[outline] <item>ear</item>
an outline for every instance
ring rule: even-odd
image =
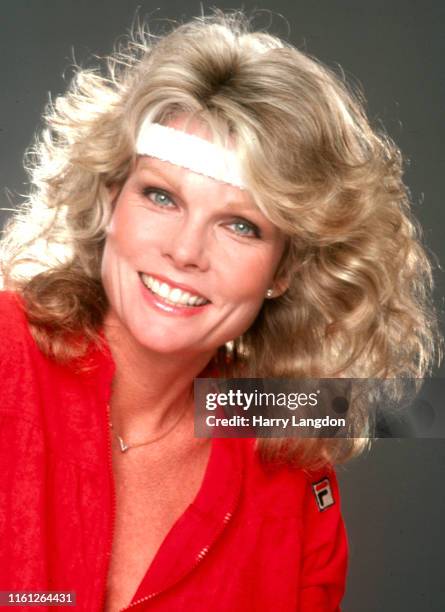
[[[270,289],[268,289],[266,296],[269,299],[273,299],[279,297],[285,293],[289,287],[290,283],[290,279],[286,276],[282,276],[275,279]]]

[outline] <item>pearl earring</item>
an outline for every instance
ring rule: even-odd
[[[273,289],[268,289],[266,293],[266,297],[268,298],[272,298],[274,291],[273,293]]]

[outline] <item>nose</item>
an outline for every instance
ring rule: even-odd
[[[198,219],[184,218],[175,227],[162,241],[163,246],[162,253],[165,258],[170,259],[174,266],[179,269],[195,269],[201,271],[207,270],[209,266],[209,254],[207,246],[207,231],[204,225]]]

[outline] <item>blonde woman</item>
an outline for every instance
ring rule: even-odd
[[[397,147],[371,129],[359,102],[329,70],[279,39],[250,29],[241,14],[194,20],[157,39],[142,35],[108,60],[105,72],[79,70],[67,93],[46,110],[44,129],[29,159],[33,190],[6,230],[2,258],[4,290],[0,298],[2,341],[0,356],[4,378],[0,403],[1,515],[0,590],[53,591],[75,598],[77,610],[113,612],[130,607],[139,610],[288,611],[338,610],[344,589],[347,547],[333,465],[361,452],[363,439],[223,440],[193,437],[193,381],[197,376],[256,377],[368,377],[422,376],[431,365],[436,335],[435,318],[429,302],[430,268],[411,217]],[[352,433],[362,432],[367,419],[351,413]]]

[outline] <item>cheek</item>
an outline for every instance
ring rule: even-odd
[[[226,294],[236,300],[242,301],[246,300],[246,305],[251,306],[262,302],[265,296],[267,289],[271,286],[276,268],[278,264],[279,258],[275,253],[267,250],[266,252],[256,252],[247,256],[241,253],[236,257],[232,254],[230,266],[221,267],[219,277],[224,279],[223,283]]]
[[[129,211],[124,208],[117,207],[109,225],[106,242],[109,251],[113,253],[116,257],[127,259],[131,261],[135,259],[138,253],[143,253],[148,246],[147,236],[153,235],[153,230],[147,222],[147,216],[139,213],[138,209]]]
[[[108,226],[101,267],[101,271],[102,281],[107,292],[111,290],[117,290],[118,286],[125,279],[129,277],[127,268],[131,267],[136,254],[140,248],[138,232],[140,231],[139,226],[123,206],[118,203]]]
[[[126,275],[121,272],[125,261],[116,251],[114,242],[107,237],[103,253],[101,265],[101,277],[104,288],[109,300],[113,303],[114,299],[113,296],[119,295],[121,288],[122,280]]]

